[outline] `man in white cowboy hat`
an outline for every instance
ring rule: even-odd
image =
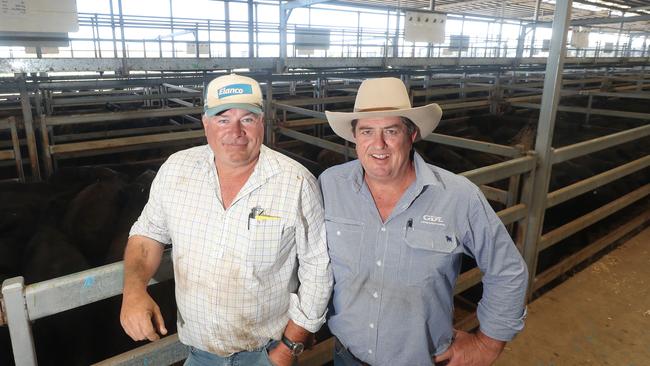
[[[167,333],[159,308],[146,291],[146,286],[160,264],[164,244],[171,244],[178,311],[178,333],[181,342],[190,346],[190,354],[184,365],[291,365],[302,351],[310,336],[324,324],[327,305],[331,292],[332,278],[325,240],[324,219],[321,195],[316,179],[300,164],[262,145],[264,131],[261,88],[256,81],[248,77],[233,74],[215,78],[208,84],[202,120],[208,144],[175,153],[162,165],[152,184],[149,200],[137,222],[133,225],[125,252],[123,301],[120,319],[126,333],[135,340],[154,340]]]
[[[442,111],[436,103],[412,109],[407,91],[401,80],[394,78],[367,79],[359,87],[353,113],[326,112],[329,124],[337,135],[356,144],[357,160],[328,169],[319,178],[324,197],[327,237],[335,283],[328,326],[336,337],[334,365],[431,365],[435,363],[455,365],[489,365],[498,357],[506,342],[523,328],[527,272],[524,262],[504,227],[478,188],[465,178],[426,163],[412,147],[415,141],[430,134],[440,121]],[[477,309],[480,329],[472,334],[453,329],[453,289],[459,273],[463,253],[474,257],[483,274],[483,295]]]

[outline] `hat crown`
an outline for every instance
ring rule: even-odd
[[[356,112],[371,111],[388,110],[411,109],[411,104],[410,99],[406,88],[404,84],[400,79],[391,77],[384,78],[368,79],[362,82],[358,90],[357,96],[355,100],[354,111]]]
[[[244,108],[255,112],[261,111],[260,107],[262,106],[263,100],[261,89],[258,82],[251,78],[233,73],[216,78],[209,83],[205,95],[204,112],[211,116],[230,108]]]

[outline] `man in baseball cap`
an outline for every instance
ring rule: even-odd
[[[206,88],[203,121],[208,144],[174,153],[161,167],[152,185],[149,200],[131,231],[124,258],[124,292],[121,316],[122,327],[135,340],[154,340],[167,333],[159,308],[146,291],[146,285],[159,266],[164,245],[171,243],[178,310],[178,331],[180,342],[190,346],[190,354],[184,365],[291,365],[309,342],[311,334],[317,331],[325,321],[325,313],[331,291],[332,278],[325,240],[324,219],[320,190],[314,177],[300,164],[262,145],[264,133],[263,100],[259,84],[252,78],[231,74],[213,79]]]
[[[527,271],[524,262],[503,225],[477,186],[465,178],[429,164],[413,149],[413,142],[429,135],[439,123],[443,111],[435,104],[412,108],[405,84],[395,77],[364,80],[358,91],[353,112],[326,112],[329,124],[338,136],[356,144],[358,159],[326,170],[319,178],[324,199],[327,237],[335,283],[328,326],[336,337],[334,365],[431,365],[435,363],[454,365],[491,365],[498,356],[507,342],[523,329]],[[472,255],[483,273],[483,296],[476,310],[481,328],[473,334],[453,329],[453,290],[460,271],[462,254]]]

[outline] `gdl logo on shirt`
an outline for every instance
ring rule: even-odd
[[[431,215],[424,215],[423,214],[421,223],[424,224],[433,225],[446,226],[445,222],[444,222],[442,217]]]
[[[218,89],[217,94],[217,98],[221,99],[236,95],[253,94],[251,84],[231,84]]]

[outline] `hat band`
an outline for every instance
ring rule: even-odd
[[[404,108],[388,107],[375,107],[377,108],[372,108],[358,109],[354,111],[357,112],[367,112],[384,111],[399,110]]]

